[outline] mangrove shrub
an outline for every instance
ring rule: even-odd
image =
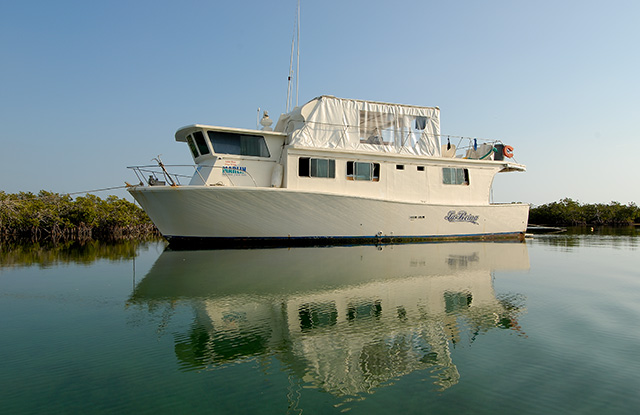
[[[529,223],[552,225],[562,225],[566,226],[589,225],[628,225],[640,222],[640,209],[636,204],[632,202],[626,205],[614,201],[609,204],[582,204],[569,198],[558,201],[530,208]]]
[[[105,239],[152,234],[158,232],[144,211],[133,203],[115,196],[108,196],[105,200],[91,194],[75,198],[42,190],[37,195],[27,191],[11,195],[0,190],[0,236],[26,236],[38,238],[44,236],[71,238],[89,238]]]

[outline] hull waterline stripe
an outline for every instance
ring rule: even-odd
[[[404,243],[413,243],[439,241],[474,240],[509,239],[524,239],[524,232],[506,232],[502,233],[446,235],[406,236],[375,235],[371,236],[332,236],[304,237],[199,237],[165,236],[172,247],[186,246],[191,248],[201,246],[214,246],[218,247],[247,246],[257,247],[262,246],[318,246],[341,245],[370,245]]]

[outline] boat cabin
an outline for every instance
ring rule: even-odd
[[[496,142],[473,146],[470,140],[466,147],[441,143],[439,116],[440,112],[438,107],[419,107],[321,96],[281,116],[274,129],[255,130],[193,125],[182,128],[176,134],[176,141],[187,142],[197,167],[189,185],[260,187],[271,187],[303,191],[337,194],[386,200],[427,203],[489,204],[491,187],[495,174],[502,171],[525,170],[523,166],[502,159],[501,147]]]

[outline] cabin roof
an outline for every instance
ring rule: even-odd
[[[176,141],[183,142],[187,141],[187,136],[195,131],[204,130],[210,130],[233,133],[248,135],[263,135],[281,136],[283,137],[287,135],[280,132],[268,131],[264,130],[246,129],[227,127],[216,126],[200,124],[193,124],[180,128],[175,134]]]

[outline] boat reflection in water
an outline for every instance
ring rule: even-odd
[[[130,302],[155,309],[162,304],[173,306],[185,300],[196,307],[196,321],[185,333],[176,336],[175,353],[184,370],[208,369],[258,356],[274,356],[305,383],[339,396],[352,396],[369,392],[411,372],[425,370],[441,390],[458,383],[460,375],[451,358],[450,348],[461,342],[471,343],[480,335],[494,328],[521,331],[516,319],[523,310],[523,300],[517,295],[496,296],[492,284],[494,270],[525,270],[530,268],[526,244],[472,242],[401,245],[253,250],[165,251],[135,289]]]

